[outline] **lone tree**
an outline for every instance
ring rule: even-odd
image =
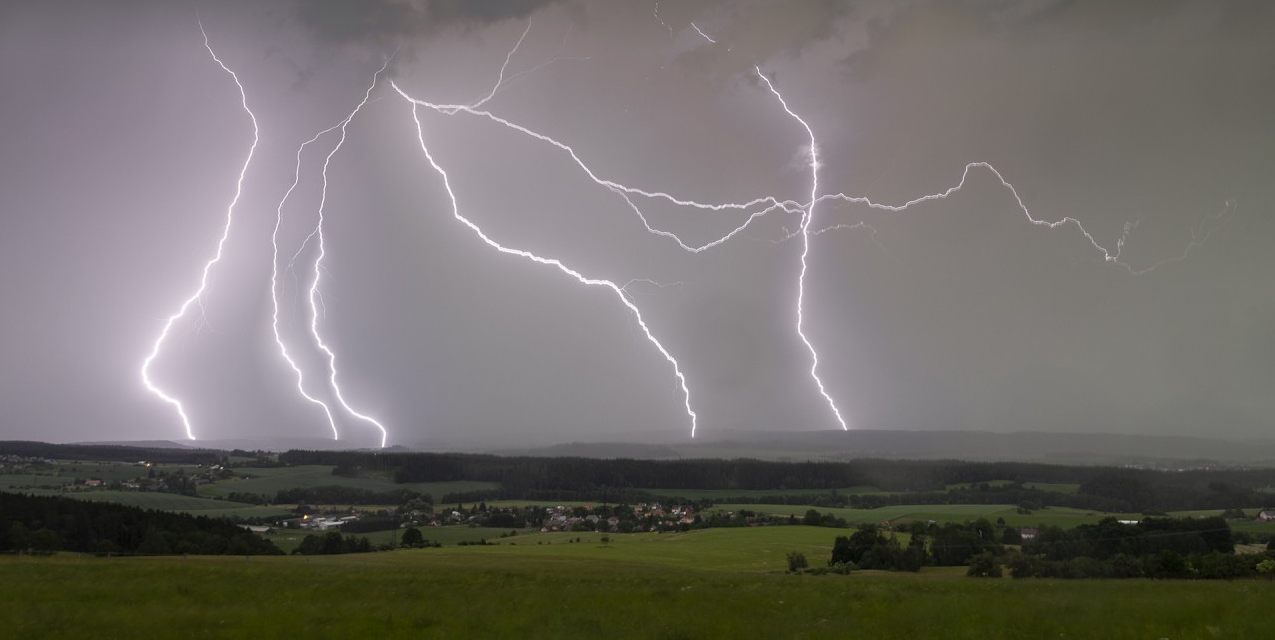
[[[423,546],[425,541],[420,530],[414,527],[411,527],[404,530],[402,537],[401,546],[406,547],[414,548]]]
[[[804,553],[795,551],[787,553],[787,561],[789,573],[790,572],[796,573],[808,567],[808,562]]]
[[[995,556],[988,552],[983,552],[972,557],[967,575],[971,577],[998,578],[1002,577],[1002,568],[997,562]]]

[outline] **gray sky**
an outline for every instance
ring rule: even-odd
[[[261,130],[223,253],[201,302],[176,321],[150,372],[157,385],[183,402],[198,438],[331,437],[323,411],[302,399],[271,335],[271,234],[302,142],[340,121],[358,104],[385,56],[398,52],[328,168],[320,333],[336,354],[341,390],[351,406],[383,421],[393,443],[472,440],[507,443],[686,437],[691,429],[678,379],[613,291],[582,285],[559,270],[495,251],[454,218],[442,179],[423,156],[409,104],[388,83],[431,103],[473,103],[493,89],[506,56],[526,30],[499,92],[481,108],[570,146],[599,178],[709,204],[768,198],[810,202],[809,136],[752,70],[756,64],[817,138],[819,191],[899,204],[958,185],[969,162],[991,163],[1039,221],[1076,220],[1053,229],[1033,224],[992,171],[973,166],[961,191],[895,213],[828,199],[815,206],[807,259],[804,332],[820,355],[819,376],[851,428],[1036,430],[1266,437],[1275,420],[1275,201],[1270,180],[1275,146],[1275,9],[1265,2],[1060,1],[872,2],[426,2],[17,2],[0,4],[0,117],[5,124],[0,163],[0,437],[49,440],[182,439],[179,416],[141,384],[140,367],[168,318],[197,287],[202,266],[213,256],[253,134],[236,85],[204,49],[197,13],[219,58],[238,74]],[[587,276],[626,284],[630,300],[683,370],[701,431],[839,429],[815,382],[795,322],[802,245],[800,211],[767,213],[720,247],[694,254],[648,231],[620,197],[595,183],[562,150],[472,113],[420,109],[424,141],[448,177],[461,211],[498,243],[560,260]],[[324,157],[338,142],[332,133],[308,147],[281,226],[280,249],[299,266],[283,279],[280,329],[314,396],[333,405],[325,364],[308,333],[308,281]],[[748,213],[704,211],[636,197],[652,226],[704,245],[743,223]],[[339,432],[352,445],[377,444],[379,431],[335,407]],[[1080,232],[1111,252],[1132,223],[1116,264]]]

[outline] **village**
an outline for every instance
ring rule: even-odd
[[[595,532],[628,533],[650,531],[682,531],[708,526],[715,521],[721,523],[736,517],[733,512],[717,514],[705,520],[693,505],[665,506],[659,503],[641,503],[631,506],[560,505],[543,507],[538,505],[514,506],[490,506],[483,502],[468,508],[461,504],[436,510],[424,505],[412,505],[394,510],[361,508],[354,506],[343,509],[299,506],[305,513],[272,521],[275,527],[292,529],[360,531],[381,530],[387,526],[395,528],[459,526],[536,530],[542,532]],[[764,520],[750,513],[742,524],[762,524]]]

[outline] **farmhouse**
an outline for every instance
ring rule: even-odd
[[[1033,540],[1037,536],[1038,530],[1034,528],[1029,528],[1025,527],[1020,530],[1021,537],[1023,541]]]
[[[1269,509],[1264,509],[1257,515],[1257,520],[1262,522],[1266,522],[1275,520],[1275,510]]]

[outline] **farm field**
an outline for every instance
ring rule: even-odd
[[[234,492],[263,494],[272,497],[280,490],[326,486],[341,486],[377,492],[384,492],[405,489],[429,494],[436,500],[441,500],[444,494],[494,489],[499,486],[494,483],[471,481],[408,483],[396,484],[388,477],[348,477],[332,475],[333,466],[317,465],[302,465],[287,467],[244,467],[234,468],[235,478],[201,486],[199,490],[200,495],[212,497],[225,497]]]
[[[224,557],[99,558],[73,555],[0,559],[0,599],[7,603],[6,628],[13,636],[31,639],[77,637],[91,625],[94,638],[252,638],[275,637],[348,638],[551,638],[581,634],[643,639],[908,637],[913,638],[1166,638],[1263,637],[1275,620],[1275,584],[1268,581],[1153,581],[977,580],[963,577],[963,569],[928,569],[919,574],[860,572],[850,576],[798,576],[781,573],[785,551],[805,549],[813,564],[821,563],[836,530],[800,526],[618,536],[604,547],[596,534],[579,534],[582,543],[564,543],[569,534],[518,537],[516,545],[411,550],[342,556]]]
[[[418,527],[427,541],[440,543],[447,546],[454,546],[462,542],[477,542],[481,540],[505,542],[499,536],[509,533],[510,529],[483,527],[448,526],[444,527]],[[298,547],[305,537],[312,534],[323,535],[323,533],[309,530],[279,529],[277,534],[262,536],[272,542],[280,549],[287,553]],[[391,544],[401,540],[403,529],[342,534],[367,538],[372,545]],[[518,529],[518,535],[510,538],[514,542],[533,535],[532,531]],[[543,535],[536,531],[534,535]]]

